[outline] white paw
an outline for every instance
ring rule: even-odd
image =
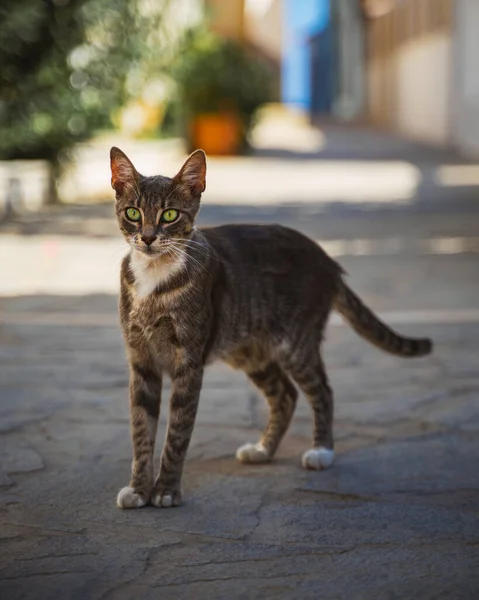
[[[265,447],[259,442],[255,444],[249,443],[245,444],[238,448],[236,452],[236,457],[240,462],[245,463],[261,463],[268,462],[270,459]]]
[[[328,449],[324,447],[320,447],[318,448],[313,448],[305,452],[302,457],[302,465],[304,469],[320,470],[328,468],[332,464],[334,457],[334,450]]]
[[[128,486],[121,489],[117,497],[117,506],[122,509],[129,508],[140,508],[146,505],[148,501],[141,495],[135,492],[134,488]]]
[[[151,500],[152,505],[159,508],[167,508],[179,506],[181,503],[181,490],[160,490],[153,493]]]
[[[172,495],[167,494],[163,495],[162,494],[158,494],[158,495],[153,496],[151,501],[153,505],[159,508],[167,508],[172,506],[173,504],[173,499]]]

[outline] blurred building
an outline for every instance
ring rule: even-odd
[[[329,115],[341,120],[349,120],[356,119],[365,113],[366,102],[365,59],[364,44],[365,40],[364,21],[360,3],[356,0],[337,0],[324,2],[320,0],[321,5],[325,5],[329,19],[322,31],[317,32],[310,38],[309,49],[311,85],[311,100],[309,108],[312,117]]]
[[[449,112],[451,125],[450,132],[450,139],[459,147],[466,152],[479,156],[479,70],[478,66],[479,48],[479,2],[475,0],[456,0],[454,13],[452,57],[451,64],[450,108]]]
[[[368,116],[375,123],[427,142],[446,143],[450,132],[449,118],[453,27],[453,0],[404,0],[400,2],[365,2],[367,17],[367,66]]]
[[[417,140],[440,145],[455,145],[464,152],[479,155],[479,70],[476,65],[479,54],[479,0],[227,0],[205,0],[215,29],[224,34],[250,42],[276,62],[281,80],[279,98],[283,103],[308,111],[313,119],[326,116],[348,121],[360,119]]]
[[[476,65],[479,54],[479,2],[475,0],[363,0],[362,5],[365,14],[367,90],[366,115],[371,122],[420,141],[442,145],[453,145],[467,153],[479,155],[479,70]]]
[[[313,116],[329,114],[342,118],[356,117],[364,111],[364,52],[362,20],[362,12],[357,0],[246,0],[206,0],[207,12],[214,30],[224,35],[249,42],[276,64],[281,78],[281,83],[278,100],[288,105],[308,111]]]

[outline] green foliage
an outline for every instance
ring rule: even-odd
[[[167,55],[161,42],[166,37],[162,28],[162,16],[169,0],[156,0],[146,14],[140,10],[141,0],[2,0],[0,10],[0,53],[1,57],[0,82],[0,158],[43,158],[56,161],[60,151],[89,136],[95,129],[109,126],[112,114],[122,106],[127,98],[134,95],[150,73],[160,71]]]
[[[201,28],[189,32],[185,39],[184,47],[179,54],[172,73],[178,87],[179,103],[184,119],[202,113],[208,113],[224,110],[236,110],[241,117],[246,130],[250,125],[256,109],[271,98],[271,74],[264,62],[247,47],[235,41],[223,38]]]

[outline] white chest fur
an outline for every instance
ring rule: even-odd
[[[136,291],[139,297],[146,297],[156,289],[158,285],[166,282],[171,276],[180,271],[184,264],[184,258],[182,257],[175,261],[166,263],[160,260],[150,258],[139,252],[133,251],[130,264],[134,278]]]

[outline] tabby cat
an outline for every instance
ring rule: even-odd
[[[356,332],[383,350],[406,358],[430,353],[432,345],[429,339],[410,339],[399,336],[378,319],[344,283],[342,269],[317,244],[298,232],[278,225],[230,225],[201,229],[195,228],[195,220],[205,186],[206,158],[202,150],[194,151],[174,178],[141,176],[126,155],[117,148],[111,148],[112,186],[116,193],[116,212],[120,228],[131,248],[121,267],[120,317],[130,369],[130,399],[133,452],[131,483],[119,492],[116,503],[122,508],[138,508],[150,503],[157,507],[171,507],[180,505],[182,471],[195,420],[205,365],[219,359],[243,371],[264,395],[270,407],[269,419],[260,441],[239,447],[235,456],[243,463],[267,462],[272,459],[291,420],[298,396],[294,381],[307,399],[313,412],[313,446],[302,455],[303,468],[319,470],[329,467],[333,460],[333,397],[324,368],[320,350],[323,332],[330,312],[333,307],[347,320]],[[172,379],[169,420],[159,474],[154,479],[153,458],[164,373]]]

